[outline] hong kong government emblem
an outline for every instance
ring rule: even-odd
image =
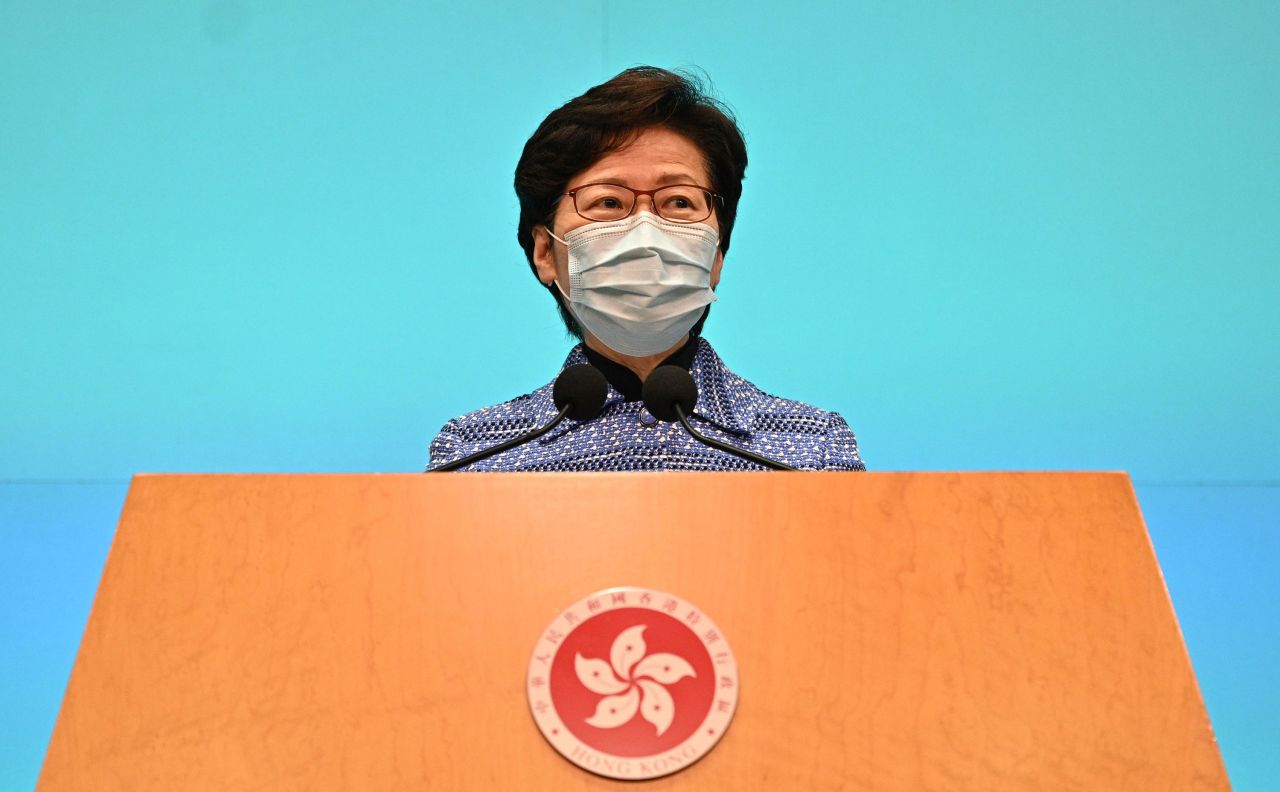
[[[739,686],[737,667],[727,639],[709,616],[680,598],[654,590],[626,587],[599,591],[572,605],[553,620],[536,643],[527,674],[527,693],[534,720],[543,735],[558,752],[579,767],[607,777],[635,780],[653,778],[683,770],[711,750],[724,734],[735,712]]]

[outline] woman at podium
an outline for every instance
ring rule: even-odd
[[[430,470],[448,466],[499,444],[512,446],[457,469],[483,471],[748,470],[763,466],[722,448],[727,446],[785,466],[813,470],[865,470],[854,435],[840,414],[767,394],[729,369],[702,335],[728,250],[747,162],[744,139],[729,111],[686,76],[653,67],[631,68],[551,112],[526,143],[514,176],[520,211],[517,236],[534,274],[552,296],[569,332],[581,341],[569,354],[564,369],[587,363],[605,376],[604,403],[587,419],[564,418],[540,436],[522,440],[555,420],[559,412],[552,382],[519,398],[450,420],[430,444]],[[661,420],[646,406],[644,382],[661,366],[675,366],[693,378],[685,421]],[[713,441],[696,439],[691,430]]]

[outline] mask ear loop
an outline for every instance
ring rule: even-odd
[[[568,246],[568,242],[554,234],[551,230],[547,225],[543,224],[543,227],[546,231],[550,237],[563,244]]]

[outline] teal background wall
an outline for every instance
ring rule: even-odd
[[[612,2],[502,3],[0,2],[0,714],[0,788],[29,789],[38,772],[130,476],[139,471],[416,471],[425,463],[428,440],[448,417],[525,392],[551,379],[569,347],[552,305],[516,246],[512,172],[522,144],[548,110],[630,65],[701,66],[740,118],[752,157],[734,241],[707,334],[730,366],[767,389],[843,412],[873,469],[1125,469],[1133,476],[1235,788],[1267,789],[1279,774],[1276,682],[1280,472],[1280,5],[1264,2],[701,3],[670,8]]]

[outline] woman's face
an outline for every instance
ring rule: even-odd
[[[692,184],[710,187],[711,181],[704,158],[700,150],[686,138],[666,128],[657,127],[644,130],[627,146],[606,155],[570,180],[569,190],[579,185],[600,182],[614,183],[640,190],[649,190],[672,184]],[[535,267],[540,281],[548,285],[555,279],[565,294],[569,294],[568,262],[566,246],[552,238],[541,225],[533,229]],[[551,225],[556,235],[563,238],[566,233],[591,222],[576,213],[572,200],[566,198],[559,203]],[[712,289],[718,284],[723,263],[723,253],[718,251],[711,275]],[[634,212],[652,211],[651,196],[640,196]],[[719,231],[718,217],[713,213],[704,223]]]

